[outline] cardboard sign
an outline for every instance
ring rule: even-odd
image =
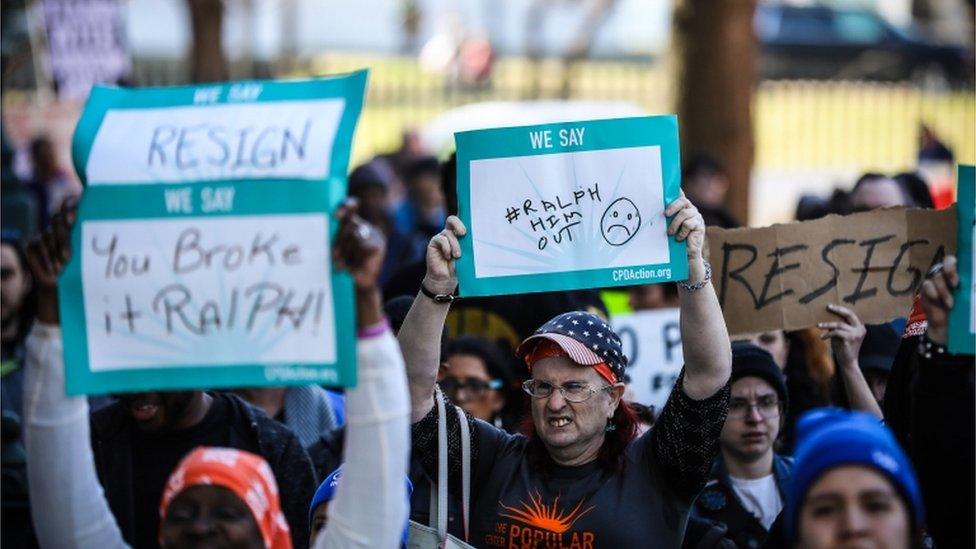
[[[458,161],[458,195],[460,215],[470,234],[461,240],[462,254],[458,267],[461,295],[476,296],[616,286],[686,279],[687,273],[685,245],[668,236],[664,208],[679,195],[680,174],[676,117],[666,116],[591,121],[471,131],[456,134]]]
[[[958,268],[960,283],[954,293],[954,303],[949,318],[949,351],[956,354],[976,354],[976,307],[976,282],[973,275],[976,270],[976,251],[972,245],[976,235],[976,210],[976,166],[959,165],[957,175],[957,202],[956,206],[958,230]]]
[[[935,257],[941,253],[955,253],[955,221],[954,212],[896,208],[841,216],[829,216],[819,220],[753,229],[726,230],[710,227],[707,233],[713,280],[730,335],[744,335],[779,329],[792,330],[815,326],[820,321],[836,320],[825,305],[835,303],[854,309],[864,323],[879,323],[907,315],[915,292]]]
[[[73,257],[60,281],[61,315],[64,332],[67,389],[70,394],[189,388],[306,384],[355,384],[354,313],[351,278],[332,269],[330,240],[338,228],[332,213],[346,196],[346,174],[353,131],[361,109],[366,72],[346,76],[301,82],[258,82],[137,90],[95,87],[78,124],[73,144],[75,166],[86,187],[72,235]]]
[[[679,308],[644,311],[612,317],[611,323],[621,339],[623,350],[629,361],[626,371],[630,378],[629,388],[633,391],[633,401],[655,407],[660,412],[666,402],[684,363],[679,320]]]

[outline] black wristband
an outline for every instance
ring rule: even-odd
[[[445,304],[449,304],[454,302],[455,300],[459,299],[458,296],[451,294],[436,294],[425,287],[423,282],[420,287],[420,292],[424,295],[437,303]]]

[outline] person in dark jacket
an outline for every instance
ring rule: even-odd
[[[761,547],[770,527],[782,510],[785,491],[792,467],[792,459],[775,453],[774,444],[778,437],[788,401],[785,379],[779,367],[768,352],[750,343],[738,342],[731,347],[733,356],[729,410],[720,438],[720,453],[713,466],[711,476],[694,505],[694,516],[722,524],[727,528],[726,536],[741,548]],[[687,536],[683,544],[685,548],[696,547],[698,542]]]
[[[309,458],[298,439],[290,430],[235,395],[217,392],[186,391],[180,392],[140,393],[121,395],[118,401],[91,414],[91,436],[96,469],[110,507],[126,541],[135,547],[158,547],[159,504],[167,479],[183,457],[198,446],[216,446],[244,450],[262,456],[270,465],[279,487],[282,508],[290,527],[294,548],[305,547],[308,539],[307,509],[316,485],[316,478]]]
[[[959,285],[956,257],[946,256],[942,270],[933,274],[922,285],[920,300],[928,325],[916,348],[917,372],[912,388],[914,400],[909,412],[910,456],[916,468],[928,517],[927,528],[937,547],[976,547],[972,525],[976,510],[976,483],[974,441],[976,430],[976,394],[974,390],[974,360],[972,355],[951,354],[946,347],[948,340],[948,314],[953,305],[952,289]]]

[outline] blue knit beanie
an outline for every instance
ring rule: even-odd
[[[312,519],[315,509],[321,504],[330,501],[334,498],[336,490],[341,479],[343,465],[341,465],[324,479],[315,492],[311,501],[309,509],[309,526],[311,526]],[[402,546],[406,546],[409,534],[409,519],[407,526],[405,526],[401,542]],[[412,493],[413,487],[409,478],[406,478],[407,493],[408,503]]]
[[[803,415],[797,423],[797,445],[794,457],[795,461],[786,496],[786,503],[784,520],[785,532],[790,541],[796,541],[800,508],[808,490],[823,474],[836,467],[848,465],[864,466],[876,470],[888,479],[905,501],[916,529],[923,525],[924,515],[921,493],[911,464],[889,430],[874,417],[860,412],[850,412],[837,409],[822,408],[813,410]]]

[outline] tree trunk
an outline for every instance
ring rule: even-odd
[[[732,214],[742,223],[748,223],[750,177],[754,152],[752,121],[752,100],[756,82],[758,45],[753,28],[757,0],[680,0],[675,8],[674,27],[676,45],[678,93],[677,98],[682,155],[687,158],[696,153],[708,154],[723,162],[731,182],[726,204]]]
[[[222,37],[224,10],[224,0],[187,0],[191,20],[192,38],[192,48],[190,56],[191,74],[191,79],[194,83],[217,82],[229,80],[228,64],[223,50]]]

